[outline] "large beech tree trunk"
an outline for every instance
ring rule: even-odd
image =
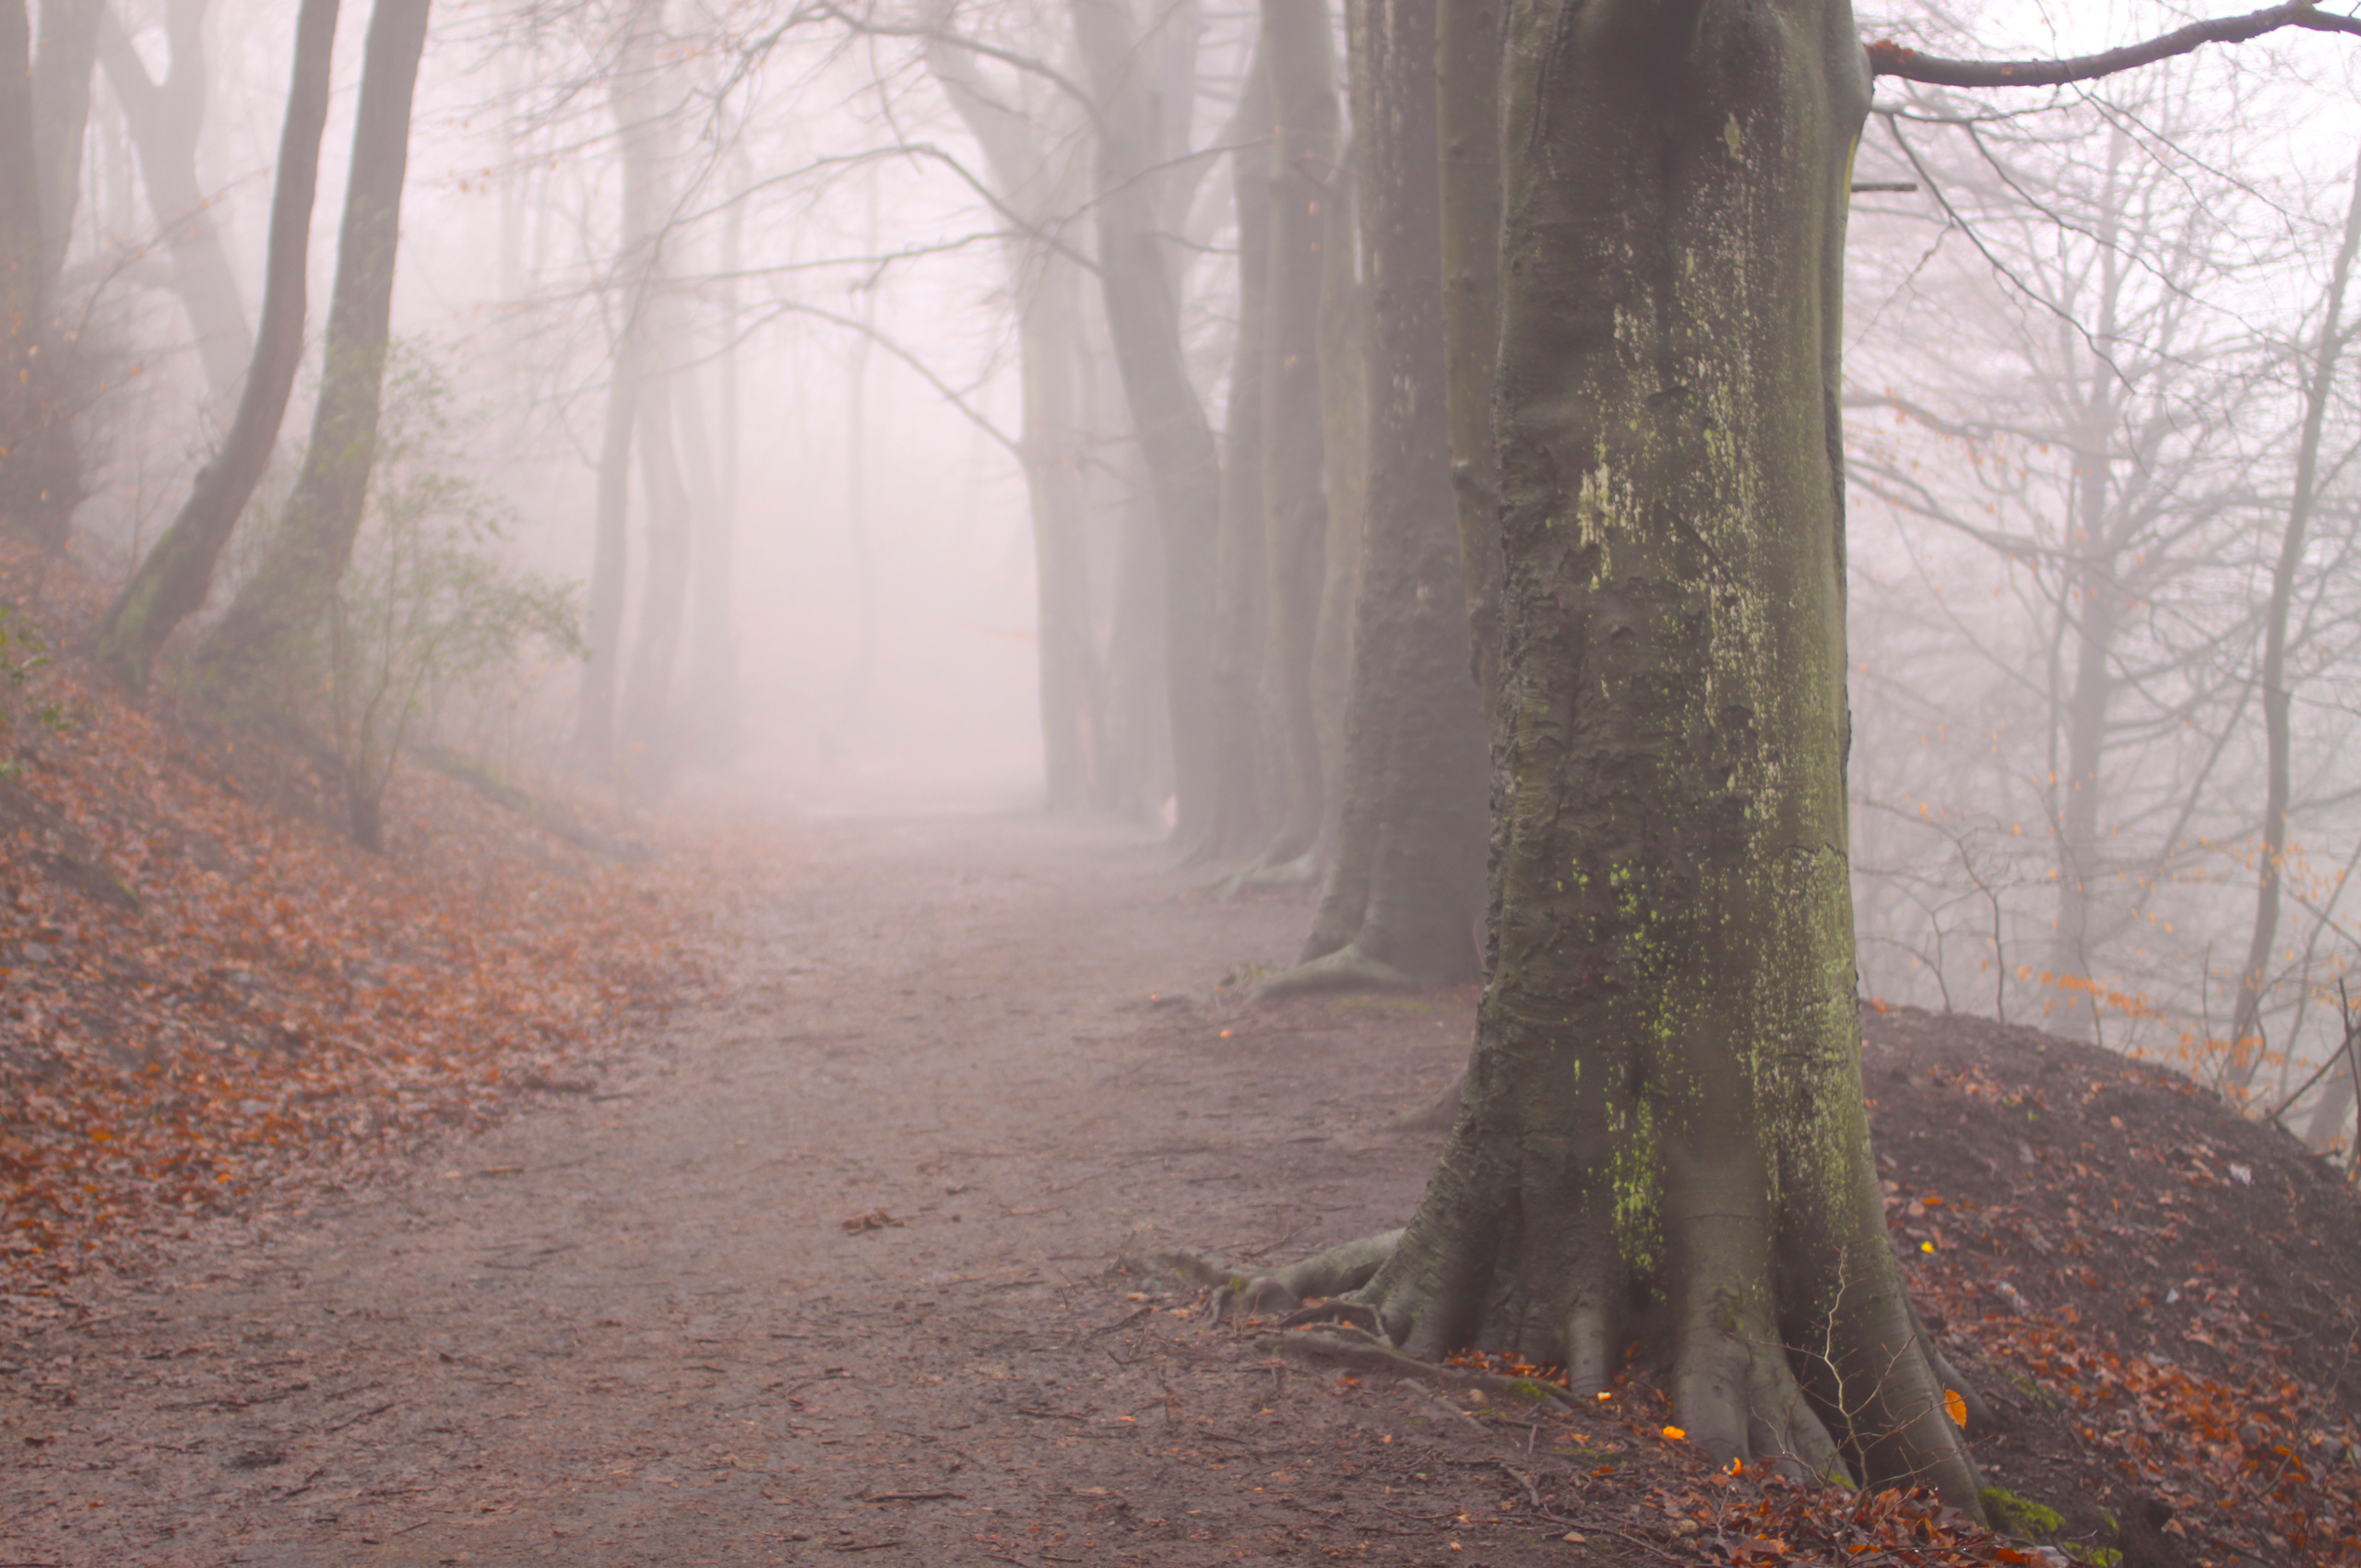
[[[1301,965],[1266,984],[1265,994],[1335,985],[1447,983],[1474,977],[1481,897],[1484,796],[1480,699],[1470,672],[1469,633],[1451,482],[1446,417],[1436,107],[1436,33],[1432,0],[1368,0],[1355,6],[1352,34],[1358,201],[1370,291],[1367,363],[1369,484],[1337,846]]]
[[[367,36],[338,262],[326,327],[322,384],[303,468],[263,555],[200,651],[200,666],[231,683],[255,679],[286,659],[291,642],[327,611],[360,533],[377,443],[415,83],[428,24],[429,0],[376,0]]]
[[[329,101],[331,53],[338,0],[304,0],[299,11],[291,89],[279,156],[268,240],[261,326],[234,421],[221,448],[196,477],[189,499],[141,563],[97,627],[96,650],[101,659],[134,687],[144,685],[154,659],[173,630],[206,602],[217,561],[270,459],[303,354],[310,219],[316,191],[318,154]]]
[[[1555,0],[1517,8],[1509,36],[1499,414],[1502,461],[1503,629],[1492,881],[1494,959],[1457,1126],[1415,1218],[1364,1293],[1394,1341],[1421,1355],[1471,1344],[1568,1365],[1577,1389],[1603,1384],[1636,1336],[1668,1358],[1677,1420],[1709,1451],[1821,1473],[1840,1459],[1872,1483],[1926,1482],[1974,1511],[1977,1486],[1887,1241],[1863,1104],[1847,858],[1845,665],[1837,353],[1848,164],[1869,103],[1869,68],[1844,2]]]

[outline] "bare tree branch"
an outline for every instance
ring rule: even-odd
[[[2094,79],[2192,52],[2208,43],[2237,43],[2285,28],[2361,36],[2361,18],[2319,12],[2313,0],[2289,0],[2285,3],[2244,15],[2193,23],[2146,42],[2069,59],[1981,62],[1931,56],[1889,39],[1867,45],[1874,75],[1963,89],[2054,86]]]

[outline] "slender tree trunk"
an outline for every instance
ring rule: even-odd
[[[30,61],[30,30],[20,0],[0,6],[0,71],[8,77],[0,92],[0,522],[52,550],[63,549],[69,538],[71,513],[81,497],[80,464],[74,442],[71,408],[61,395],[59,342],[51,329],[52,291],[44,226],[49,193],[43,186],[42,83]],[[51,18],[44,7],[44,43]]]
[[[27,529],[29,493],[27,454],[32,451],[41,411],[31,387],[39,364],[39,347],[46,309],[42,260],[42,206],[31,82],[31,30],[25,0],[0,0],[0,503],[12,528]]]
[[[573,750],[578,766],[602,771],[611,765],[614,750],[614,714],[620,677],[628,562],[629,478],[642,374],[644,294],[635,288],[624,300],[613,353],[596,484],[592,567],[588,592],[587,649],[580,688]]]
[[[678,457],[675,424],[676,386],[685,372],[674,363],[644,379],[637,422],[647,523],[645,529],[647,567],[632,657],[622,694],[620,728],[628,772],[640,793],[650,798],[659,794],[677,759],[678,736],[671,719],[673,682],[684,624],[694,535],[693,506]],[[658,341],[678,341],[670,323],[659,318]]]
[[[860,312],[861,329],[848,341],[844,396],[846,413],[846,542],[849,559],[855,636],[852,662],[838,690],[837,734],[856,730],[867,720],[878,651],[879,591],[868,483],[870,469],[868,368],[872,351],[878,295],[873,286],[862,291]],[[875,255],[880,232],[877,184],[872,170],[866,191],[868,210],[863,251]]]
[[[1264,637],[1264,708],[1268,717],[1275,789],[1274,830],[1264,856],[1273,865],[1295,861],[1313,850],[1322,827],[1325,795],[1314,676],[1329,525],[1321,331],[1327,238],[1325,210],[1338,196],[1338,119],[1333,43],[1325,0],[1264,0],[1261,51],[1269,76],[1274,125],[1264,384],[1266,408],[1264,487],[1268,583],[1268,627]]]
[[[100,21],[104,12],[104,0],[43,0],[41,9],[39,49],[32,69],[33,133],[41,202],[44,291],[55,291],[70,243],[79,193]]]
[[[271,457],[303,353],[309,226],[316,187],[319,148],[327,111],[337,0],[303,0],[298,18],[292,78],[279,150],[271,217],[261,327],[234,420],[221,449],[198,474],[189,498],[99,624],[97,655],[130,685],[143,687],[157,653],[180,623],[201,608],[210,589],[214,567]]]
[[[1115,767],[1109,790],[1119,811],[1140,821],[1160,820],[1169,805],[1177,809],[1165,618],[1169,598],[1164,565],[1165,533],[1144,456],[1128,444],[1114,467],[1112,621],[1107,645],[1109,724],[1115,734],[1109,753]],[[1111,421],[1097,428],[1121,431],[1125,424]]]
[[[1367,380],[1370,472],[1338,849],[1300,965],[1265,988],[1274,992],[1333,985],[1448,983],[1474,977],[1482,893],[1484,787],[1480,698],[1470,673],[1469,636],[1451,480],[1446,422],[1434,7],[1406,0],[1362,0],[1352,30],[1360,225],[1370,291]]]
[[[732,587],[738,481],[738,338],[740,330],[735,280],[742,265],[742,203],[731,204],[725,223],[722,248],[721,347],[716,359],[718,418],[708,423],[702,394],[702,371],[692,366],[682,384],[686,398],[684,439],[695,477],[697,530],[692,552],[694,601],[690,636],[690,747],[696,759],[709,766],[729,766],[736,761],[739,742],[740,677]]]
[[[2056,976],[2086,977],[2093,964],[2092,912],[2102,869],[2100,825],[2109,713],[2115,693],[2114,650],[2120,620],[2121,595],[2106,509],[2113,467],[2106,446],[2112,436],[2112,399],[2094,390],[2089,450],[2082,457],[2075,525],[2070,529],[2068,579],[2072,590],[2058,610],[2069,622],[2074,655],[2072,680],[2063,708],[2064,766],[2055,785],[2057,899],[2049,966]],[[2063,1004],[2052,1023],[2061,1025],[2073,1016],[2094,1030],[2099,1023],[2094,1004],[2080,992],[2064,990],[2054,1000]]]
[[[2273,962],[2286,841],[2291,774],[2290,694],[2286,668],[2289,613],[2317,500],[2319,453],[2335,368],[2343,345],[2343,301],[2361,240],[2361,161],[2357,161],[2342,242],[2331,270],[2319,337],[2306,379],[2304,409],[2292,494],[2265,612],[2265,645],[2260,678],[2266,742],[2266,785],[2255,920],[2234,1008],[2228,1081],[2242,1089],[2251,1084],[2264,1056],[2260,1012]]]
[[[1113,804],[1109,697],[1091,624],[1091,566],[1084,468],[1087,454],[1081,419],[1081,322],[1076,266],[1051,239],[1057,217],[1080,194],[1068,188],[1079,160],[1058,151],[1056,127],[1038,125],[977,78],[973,56],[948,31],[954,13],[948,0],[938,0],[929,11],[928,67],[985,151],[997,195],[1026,229],[1004,247],[1016,291],[1024,422],[1022,445],[1032,522],[1036,576],[1038,675],[1047,810],[1062,813]]]
[[[1457,1126],[1413,1221],[1364,1295],[1394,1341],[1421,1355],[1468,1345],[1567,1365],[1578,1390],[1603,1386],[1636,1336],[1668,1360],[1676,1420],[1708,1452],[1816,1476],[1843,1462],[1874,1485],[1934,1484],[1955,1507],[1977,1509],[1977,1484],[1887,1242],[1862,1094],[1847,858],[1842,469],[1838,408],[1843,240],[1851,155],[1869,106],[1869,68],[1846,5],[1549,0],[1516,8],[1506,79],[1500,381],[1504,580],[1490,971]]]
[[[429,0],[376,0],[366,41],[350,169],[326,336],[322,385],[303,469],[261,559],[199,652],[199,663],[212,677],[233,685],[265,676],[328,607],[349,564],[362,520],[377,443],[415,85],[429,18]]]
[[[1156,100],[1135,57],[1139,40],[1128,0],[1071,0],[1076,40],[1097,102],[1097,261],[1109,335],[1154,496],[1161,538],[1163,652],[1177,814],[1175,841],[1193,852],[1209,842],[1219,790],[1213,662],[1221,470],[1216,443],[1181,350],[1179,306],[1154,199],[1157,171],[1168,159]]]
[[[1060,259],[1040,255],[1031,287],[1020,305],[1020,342],[1024,362],[1025,451],[1035,541],[1039,700],[1043,732],[1046,806],[1055,813],[1111,805],[1107,763],[1107,699],[1090,621],[1090,584],[1083,467],[1086,457],[1076,386],[1079,322],[1073,266]]]
[[[1320,833],[1323,857],[1334,866],[1347,790],[1347,719],[1350,703],[1354,614],[1358,596],[1369,466],[1366,362],[1367,291],[1359,266],[1356,151],[1346,149],[1323,212],[1323,272],[1318,328],[1326,521],[1319,608],[1311,680],[1323,789]]]
[[[1270,99],[1267,71],[1258,55],[1248,75],[1239,108],[1221,141],[1238,148],[1230,156],[1239,238],[1239,306],[1223,435],[1216,598],[1212,657],[1216,775],[1210,826],[1197,850],[1211,859],[1250,856],[1267,842],[1270,784],[1263,692],[1269,580],[1264,489],[1270,210],[1271,205]]]
[[[654,68],[652,30],[660,13],[660,0],[638,0],[627,19],[609,91],[623,177],[619,276],[625,281],[617,321],[597,482],[592,568],[588,597],[588,647],[579,695],[574,747],[577,765],[603,773],[615,762],[616,708],[623,668],[623,638],[627,596],[630,460],[641,415],[662,270],[661,236],[657,232],[659,116],[653,105],[648,75]]]
[[[2115,646],[2124,612],[2117,472],[2118,427],[2126,386],[2118,362],[2106,351],[2093,351],[2081,379],[2069,385],[2082,397],[2078,480],[2061,542],[2066,588],[2058,612],[2070,633],[2075,656],[2072,681],[2062,713],[2065,766],[2051,778],[2057,895],[2049,967],[2055,976],[2087,978],[2094,966],[2093,911],[2103,872],[2101,825],[2109,719],[2116,694]],[[2122,220],[2118,204],[2107,203],[2098,230],[2099,293],[2090,342],[2108,346],[2118,342],[2124,282],[2118,235]],[[2094,993],[2063,988],[2054,997],[2050,1023],[2062,1029],[2077,1021],[2095,1037],[2103,1024]],[[2120,126],[2109,138],[2106,188],[2118,190],[2118,172],[2133,149]],[[2061,321],[2060,333],[2081,334]]]
[[[1498,532],[1499,475],[1491,396],[1499,345],[1501,191],[1500,88],[1505,0],[1439,0],[1440,100],[1445,329],[1452,462],[1477,680],[1489,721],[1496,718],[1502,563]]]
[[[195,159],[206,106],[207,69],[203,35],[207,0],[170,0],[165,16],[172,64],[162,84],[154,82],[112,13],[101,15],[100,57],[125,111],[151,209],[174,263],[174,286],[188,315],[213,402],[227,410],[238,398],[253,347],[252,334],[236,280],[196,175]]]

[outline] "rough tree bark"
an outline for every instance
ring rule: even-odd
[[[1476,927],[1481,906],[1484,794],[1480,699],[1471,676],[1468,625],[1450,474],[1444,382],[1435,18],[1431,4],[1370,0],[1353,8],[1354,94],[1360,229],[1370,289],[1367,363],[1369,480],[1338,840],[1311,932],[1298,966],[1264,983],[1264,996],[1334,987],[1452,983],[1477,972]]]
[[[205,603],[216,563],[269,460],[302,358],[310,220],[316,190],[319,147],[327,112],[337,0],[304,0],[299,11],[291,89],[279,155],[269,232],[261,327],[234,420],[220,450],[197,474],[188,499],[105,614],[97,628],[96,651],[102,662],[134,688],[144,686],[154,659],[172,630]]]
[[[1578,1390],[1603,1384],[1635,1332],[1667,1357],[1679,1420],[1706,1449],[1822,1474],[1843,1460],[1873,1480],[1928,1479],[1970,1509],[1977,1489],[1886,1242],[1859,1080],[1847,860],[1841,463],[1836,362],[1849,159],[1869,103],[1869,70],[1844,3],[1757,8],[1694,0],[1680,6],[1541,4],[1512,21],[1506,93],[1500,399],[1504,580],[1493,888],[1494,956],[1457,1126],[1418,1215],[1365,1295],[1391,1336],[1417,1353],[1473,1342],[1567,1365]]]
[[[1317,1292],[1416,1358],[1469,1347],[1564,1366],[1576,1392],[1603,1386],[1635,1337],[1667,1365],[1677,1422],[1711,1453],[1814,1476],[1847,1468],[1869,1485],[1930,1484],[1954,1507],[1980,1513],[1976,1475],[1944,1396],[1961,1384],[1916,1320],[1886,1234],[1863,1101],[1847,857],[1843,457],[1838,411],[1843,244],[1852,156],[1869,105],[1871,68],[1959,65],[1859,44],[1846,0],[1529,0],[1512,14],[1504,74],[1501,316],[1497,386],[1504,576],[1488,980],[1458,1122],[1411,1223],[1239,1287],[1268,1305]],[[1365,0],[1372,45],[1398,42],[1405,19]]]
[[[2264,1059],[2260,1015],[2273,964],[2291,789],[2291,698],[2285,669],[2290,611],[2317,498],[2320,448],[2334,373],[2344,342],[2343,300],[2361,238],[2361,161],[2356,161],[2354,191],[2327,289],[2319,334],[2305,380],[2303,414],[2292,493],[2265,612],[2265,644],[2259,681],[2266,729],[2266,785],[2255,920],[2234,1008],[2228,1082],[2241,1089],[2250,1086]]]
[[[429,18],[430,0],[376,0],[366,39],[350,167],[325,341],[323,376],[308,446],[293,490],[257,564],[199,650],[197,664],[210,678],[232,686],[266,677],[330,605],[360,533],[376,450],[415,85]]]
[[[253,346],[251,330],[235,278],[196,175],[195,158],[206,108],[207,72],[203,36],[207,0],[171,0],[165,14],[172,63],[162,83],[154,82],[111,11],[101,16],[100,57],[130,127],[148,202],[173,261],[174,287],[188,315],[214,405],[228,410],[237,398]]]

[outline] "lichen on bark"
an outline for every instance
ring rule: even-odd
[[[1869,71],[1845,4],[1565,0],[1513,9],[1504,74],[1502,323],[1497,386],[1504,576],[1487,984],[1458,1121],[1421,1205],[1377,1272],[1350,1296],[1403,1350],[1427,1358],[1468,1346],[1565,1365],[1576,1389],[1603,1384],[1636,1336],[1663,1361],[1681,1425],[1712,1452],[1805,1473],[1933,1484],[1962,1509],[1976,1509],[1975,1472],[1944,1407],[1946,1371],[1915,1319],[1884,1232],[1862,1096],[1847,858],[1842,493],[1835,398],[1842,245],[1852,147],[1868,108]]]

